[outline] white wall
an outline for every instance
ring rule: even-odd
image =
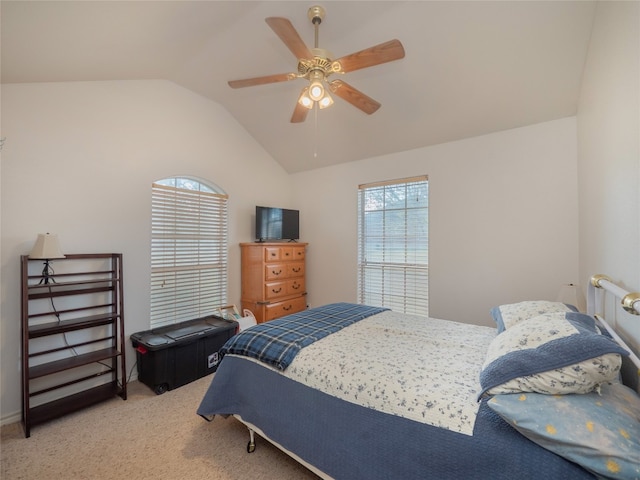
[[[357,190],[359,184],[424,174],[429,175],[429,226],[430,316],[493,326],[488,310],[496,304],[535,298],[554,300],[561,285],[565,283],[578,283],[578,240],[576,158],[576,125],[574,117],[455,142],[292,175],[297,204],[301,211],[301,235],[310,242],[308,257],[308,288],[310,305],[315,306],[332,301],[356,301],[357,285]]]
[[[580,214],[580,277],[587,278],[596,273],[605,273],[631,291],[640,291],[640,24],[640,2],[598,2],[589,50],[584,72],[578,112],[579,198]],[[640,351],[640,318],[621,316],[619,326],[636,351]]]
[[[291,202],[290,178],[272,158],[220,106],[171,83],[163,81],[126,81],[73,83],[2,85],[2,136],[7,138],[2,152],[1,205],[1,282],[0,359],[2,367],[0,413],[2,419],[20,412],[20,288],[19,255],[29,253],[38,233],[57,233],[65,253],[120,252],[124,255],[125,318],[127,334],[149,329],[150,187],[154,180],[175,175],[191,175],[214,182],[229,194],[230,223],[229,260],[229,301],[240,305],[240,258],[238,242],[253,240],[252,224],[255,204],[269,204],[287,207]],[[135,355],[130,346],[127,352],[128,370],[134,365]]]

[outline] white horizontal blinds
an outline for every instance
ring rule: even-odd
[[[358,302],[364,304],[387,307],[399,312],[428,316],[428,178],[423,176],[406,179],[362,185],[359,187],[358,208],[359,213],[358,230]]]
[[[180,188],[154,183],[152,187],[151,293],[151,328],[157,327],[212,314],[216,308],[227,303],[227,196],[216,193]]]

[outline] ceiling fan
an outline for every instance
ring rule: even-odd
[[[291,118],[292,123],[304,122],[309,111],[316,105],[321,109],[329,107],[333,104],[333,100],[326,87],[333,93],[367,114],[371,114],[378,110],[381,104],[340,79],[329,81],[329,77],[334,74],[342,74],[403,58],[406,54],[400,41],[395,39],[351,54],[334,60],[329,52],[318,47],[318,38],[319,26],[326,14],[322,6],[312,6],[308,12],[308,17],[315,28],[315,46],[311,50],[307,47],[289,20],[281,17],[267,17],[265,21],[296,57],[298,61],[297,73],[286,73],[229,81],[229,87],[240,88],[287,81],[303,78],[310,82],[303,88]]]

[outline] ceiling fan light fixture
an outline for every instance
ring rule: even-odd
[[[309,95],[312,100],[317,101],[321,100],[323,98],[324,94],[324,88],[320,82],[315,82],[310,85],[309,90]]]
[[[314,101],[320,101],[323,97],[325,93],[324,87],[322,83],[324,76],[321,71],[316,70],[311,73],[310,77],[309,94],[310,98]]]
[[[298,100],[298,103],[302,106],[308,109],[310,109],[313,107],[314,101],[310,98],[309,93],[309,87],[305,87],[307,88],[304,88]]]
[[[334,102],[332,98],[329,94],[329,93],[325,91],[325,93],[323,97],[318,101],[319,108],[322,109],[330,107]]]

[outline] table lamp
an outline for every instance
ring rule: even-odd
[[[42,277],[39,284],[43,284],[55,283],[53,276],[54,272],[50,265],[50,259],[56,259],[65,258],[65,255],[61,252],[58,236],[55,234],[45,233],[47,234],[39,234],[32,250],[29,255],[29,259],[44,259],[44,267],[42,271]]]

